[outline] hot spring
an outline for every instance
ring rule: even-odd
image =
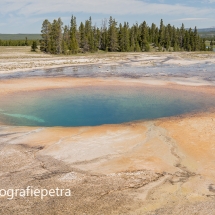
[[[5,96],[1,98],[0,109],[0,121],[6,124],[20,126],[93,126],[105,124],[116,124],[138,120],[153,119],[164,117],[175,116],[187,113],[207,110],[207,109],[215,106],[215,99],[206,94],[173,89],[169,89],[161,87],[113,86],[88,86],[84,87],[78,87],[62,89],[57,89],[17,93]]]

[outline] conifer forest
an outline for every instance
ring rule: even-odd
[[[81,22],[79,26],[77,26],[76,17],[72,15],[70,25],[63,25],[61,18],[56,19],[51,23],[48,19],[44,20],[42,24],[40,46],[41,51],[53,54],[66,54],[64,55],[89,52],[96,52],[99,50],[110,52],[147,52],[151,49],[158,51],[204,51],[208,50],[205,44],[205,40],[198,35],[197,28],[193,29],[185,29],[184,23],[179,29],[169,24],[165,25],[161,19],[159,28],[153,23],[149,27],[145,21],[139,24],[137,23],[129,26],[128,22],[120,23],[118,24],[114,18],[110,17],[109,20],[103,20],[100,28],[92,24],[91,16],[86,22]]]

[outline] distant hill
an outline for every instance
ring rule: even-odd
[[[198,29],[199,34],[201,32],[215,32],[215,27],[210,28]]]
[[[213,28],[198,29],[198,32],[201,37],[206,38],[215,38],[215,27],[211,27]]]
[[[28,40],[37,40],[41,39],[41,35],[39,34],[0,34],[0,40],[25,40],[26,36]]]

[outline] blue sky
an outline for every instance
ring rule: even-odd
[[[182,21],[188,29],[189,27],[206,28],[215,26],[215,0],[183,0],[179,1],[161,0],[113,0],[62,0],[64,1],[56,0],[0,0],[0,33],[40,33],[42,21],[48,18],[52,23],[52,20],[61,17],[65,25],[68,25],[72,14],[76,16],[78,24],[79,23],[88,19],[91,15],[93,23],[100,27],[103,19],[107,18],[111,15],[119,22],[129,21],[130,25],[137,22],[140,23],[145,20],[150,26],[152,22],[159,25],[161,17],[163,19],[165,24],[171,24],[180,28]]]

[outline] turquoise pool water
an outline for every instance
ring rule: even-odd
[[[169,89],[150,87],[131,87],[127,86],[119,87],[99,87],[87,86],[87,87],[64,89],[46,90],[42,91],[19,93],[9,96],[0,98],[1,99],[0,108],[0,121],[6,124],[24,126],[92,126],[106,124],[116,124],[138,120],[151,119],[178,115],[195,111],[203,111],[215,106],[215,99],[208,95],[197,93]]]

